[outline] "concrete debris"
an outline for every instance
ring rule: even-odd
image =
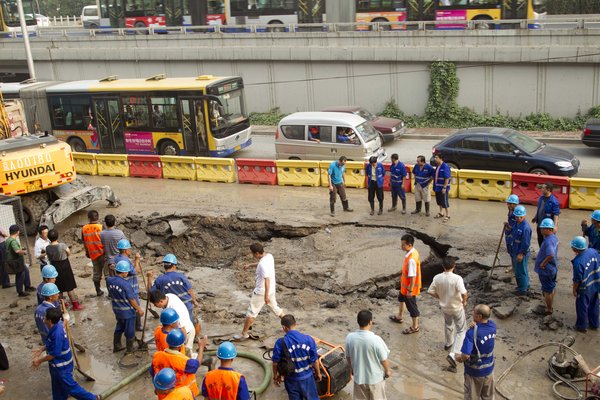
[[[563,327],[564,325],[562,321],[552,315],[548,315],[543,318],[540,324],[540,329],[545,330],[550,330],[555,331]]]
[[[333,309],[337,308],[339,305],[340,304],[338,300],[327,300],[327,301],[320,303],[320,305],[322,308],[326,308]]]
[[[145,229],[146,233],[150,235],[159,236],[164,236],[168,234],[170,229],[170,226],[168,222],[161,220],[155,220],[150,222],[149,222],[147,227]]]
[[[504,319],[508,318],[513,315],[516,309],[516,306],[499,306],[501,307],[497,307],[493,308],[493,312],[496,317],[500,319]]]
[[[18,303],[16,300],[14,301],[9,304],[9,308],[14,308],[18,307]]]
[[[134,245],[138,248],[141,248],[145,246],[150,243],[152,239],[142,230],[137,230],[130,235],[130,239],[133,245]]]
[[[187,224],[181,219],[177,219],[179,220],[170,220],[168,223],[171,229],[173,236],[177,237],[182,235],[187,232],[189,228]]]

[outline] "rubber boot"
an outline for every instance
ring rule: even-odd
[[[113,338],[113,353],[116,353],[124,349],[121,344],[122,334],[115,334]]]
[[[80,311],[84,309],[84,306],[77,301],[73,301],[72,303],[72,307],[73,311]]]
[[[422,202],[420,201],[418,202],[416,202],[416,209],[410,214],[419,214],[421,212]],[[426,207],[428,210],[428,204],[430,203],[426,203]]]
[[[425,204],[426,215],[425,213],[426,216],[430,216],[430,204],[431,203],[427,202]]]
[[[383,211],[383,204],[381,201],[379,204],[379,208],[378,215],[382,215]]]
[[[343,206],[343,210],[346,212],[353,212],[354,210],[349,207],[348,200],[342,202]]]
[[[104,293],[101,288],[100,283],[101,282],[94,282],[95,289],[96,291],[96,295],[99,297],[104,295]]]
[[[396,211],[397,207],[397,198],[392,198],[392,207],[388,209],[388,212],[391,212]]]
[[[135,320],[136,331],[141,332],[143,330],[141,320],[141,316],[137,315],[136,316],[136,322]]]
[[[334,203],[330,203],[330,214],[332,217],[335,216],[335,205]]]
[[[402,205],[402,209],[401,213],[403,214],[406,214],[406,199],[401,199]]]
[[[135,338],[131,338],[133,339],[126,339],[126,350],[125,354],[128,354],[133,353],[134,349],[133,350]]]
[[[374,208],[374,202],[370,202],[370,214],[372,217],[375,213]]]

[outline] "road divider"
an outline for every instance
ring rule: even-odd
[[[512,173],[508,172],[469,170],[459,170],[458,173],[459,180],[458,185],[458,197],[462,199],[490,200],[505,201],[512,191],[511,177]]]
[[[285,186],[319,186],[321,182],[319,161],[284,160],[276,160],[278,181],[278,185]]]
[[[237,168],[238,183],[264,184],[269,185],[277,185],[277,168],[275,160],[253,159],[245,159],[239,158],[235,160]]]
[[[231,183],[236,182],[236,175],[235,160],[227,158],[199,157],[195,157],[194,159],[196,166],[197,180],[201,181]]]
[[[159,179],[162,178],[162,164],[160,156],[154,155],[128,155],[127,157],[129,164],[129,170],[130,176],[135,177],[140,177],[155,178]]]
[[[160,156],[163,168],[163,178],[169,179],[188,180],[196,180],[196,165],[193,157],[171,156]]]
[[[98,169],[98,175],[109,176],[113,176],[126,177],[130,176],[129,165],[127,158],[127,155],[115,154],[97,154],[95,157],[97,163]]]
[[[580,209],[595,210],[600,209],[600,180],[596,179],[576,178],[571,178],[570,181],[569,208],[574,209]]]
[[[570,181],[568,177],[563,177],[521,173],[512,173],[512,194],[518,195],[520,203],[525,204],[537,205],[539,199],[542,194],[541,189],[541,185],[545,183],[552,183],[554,187],[553,193],[558,199],[561,208],[569,208],[569,202]]]
[[[76,172],[80,174],[89,175],[98,175],[98,167],[96,159],[96,155],[93,153],[71,152],[74,161],[75,167]]]

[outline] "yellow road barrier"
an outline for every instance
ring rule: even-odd
[[[458,189],[458,198],[465,199],[489,200],[504,201],[512,192],[512,173],[508,172],[492,171],[482,171],[461,169],[458,173],[459,180]]]
[[[97,163],[98,175],[107,176],[115,176],[128,177],[130,173],[129,170],[129,165],[127,155],[123,154],[98,154],[94,157]]]
[[[236,182],[236,171],[234,159],[224,158],[196,157],[194,160],[196,167],[197,180],[202,181],[217,182],[232,183]]]
[[[163,178],[167,179],[190,180],[196,180],[196,165],[193,157],[171,156],[161,156],[161,160],[163,167]]]
[[[569,208],[574,209],[580,209],[593,210],[600,209],[600,180],[596,179],[578,178],[570,178]]]
[[[71,152],[74,162],[76,171],[78,174],[93,175],[98,175],[98,167],[96,159],[96,155],[93,153]]]
[[[295,186],[319,186],[321,182],[319,161],[289,160],[276,160],[278,180],[278,185],[284,186],[288,185]]]

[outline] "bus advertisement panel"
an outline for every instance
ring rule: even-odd
[[[544,7],[545,0],[438,0],[436,5],[435,16],[436,21],[448,21],[449,23],[439,24],[435,27],[439,29],[465,29],[465,23],[452,23],[452,21],[483,21],[478,24],[477,28],[502,28],[497,24],[492,24],[491,21],[500,20],[511,20],[524,19],[533,20],[545,17],[545,12],[540,12]],[[536,24],[530,24],[530,28],[536,28]]]
[[[407,15],[406,0],[356,0],[356,22],[403,22],[407,20]],[[379,28],[383,30],[398,29],[404,29],[404,24],[383,25]],[[370,30],[370,26],[366,25],[358,25],[356,30]]]

